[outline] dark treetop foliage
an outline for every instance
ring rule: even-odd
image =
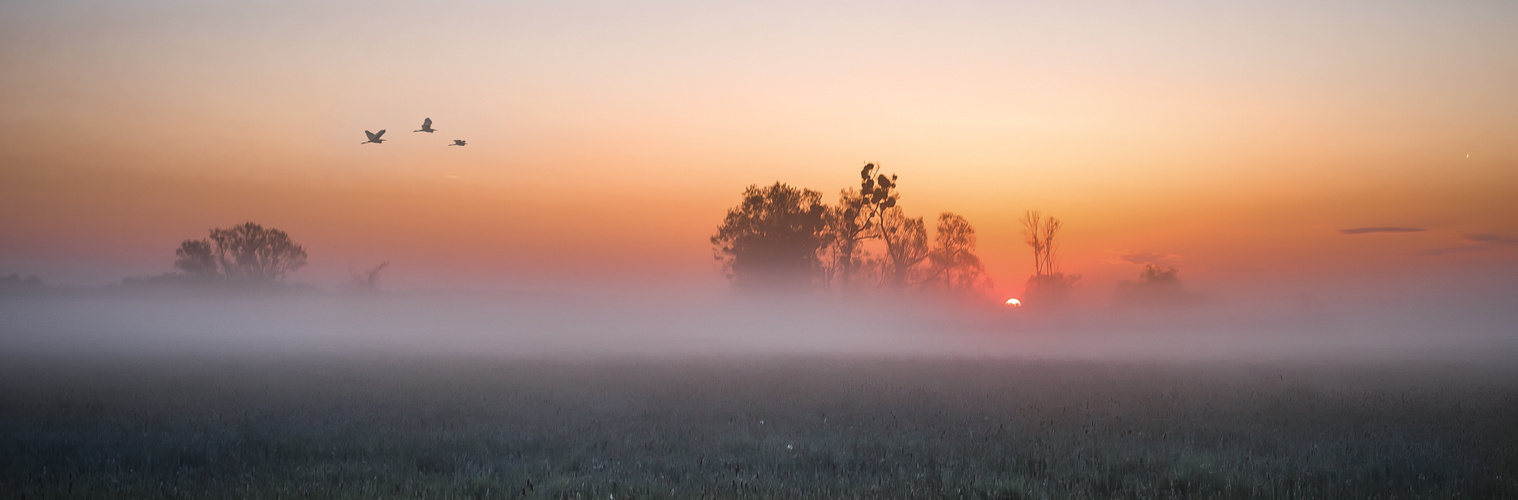
[[[744,193],[744,203],[729,210],[717,234],[711,238],[717,259],[724,262],[725,271],[736,287],[794,289],[814,286],[851,290],[867,284],[890,290],[921,289],[960,293],[981,289],[990,283],[974,251],[974,230],[964,218],[947,212],[940,216],[936,240],[930,240],[922,217],[908,217],[898,205],[897,176],[881,174],[879,167],[871,162],[860,171],[860,188],[843,190],[838,206],[822,206],[818,192],[778,183],[764,188],[750,186]],[[864,246],[874,239],[882,252],[872,255]]]
[[[841,192],[839,205],[829,211],[829,225],[826,238],[830,251],[827,273],[824,277],[826,281],[844,288],[849,287],[853,278],[859,273],[863,258],[862,241],[884,236],[882,228],[886,211],[896,206],[899,198],[896,188],[897,175],[885,176],[877,165],[869,162],[860,171],[861,182],[858,190],[848,189]]]
[[[736,287],[746,289],[797,289],[810,287],[820,275],[817,253],[823,242],[825,208],[820,202],[822,193],[777,182],[767,187],[750,186],[744,191],[742,204],[729,210],[717,233],[710,238],[717,259],[722,261],[726,272]]]
[[[198,277],[265,282],[277,281],[306,265],[307,254],[301,246],[293,242],[285,232],[277,229],[266,229],[256,223],[249,222],[229,228],[211,230],[209,239],[185,240],[176,251],[175,268],[187,274]]]

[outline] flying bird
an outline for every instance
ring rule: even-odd
[[[380,138],[387,132],[383,129],[377,133],[368,131],[366,130],[365,132],[369,140],[360,144],[374,143],[378,144],[384,142],[384,139]]]
[[[430,118],[426,118],[423,124],[421,129],[413,132],[423,132],[432,133],[436,131],[431,127],[432,121]]]
[[[464,140],[455,140],[454,139],[453,144],[448,145],[451,146],[466,146],[466,141]]]

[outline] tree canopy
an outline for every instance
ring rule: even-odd
[[[284,231],[247,222],[230,228],[211,229],[208,239],[185,240],[176,251],[175,268],[186,274],[197,277],[262,282],[278,281],[304,266],[308,257],[302,246],[294,242]]]
[[[910,217],[898,204],[897,176],[882,174],[878,165],[871,163],[860,169],[860,186],[842,191],[837,206],[822,205],[819,192],[778,182],[768,187],[749,186],[744,192],[742,203],[731,209],[711,240],[717,257],[735,287],[794,289],[812,287],[854,290],[869,285],[890,290],[927,289],[961,292],[983,289],[989,282],[975,252],[974,230],[965,218],[948,212],[940,215],[936,239],[930,240],[923,217]]]
[[[710,238],[717,259],[723,262],[725,271],[736,287],[747,289],[797,289],[810,287],[822,274],[818,260],[818,250],[823,245],[826,207],[821,204],[821,193],[777,182],[767,187],[752,185],[745,189],[742,203],[728,211],[716,234]]]

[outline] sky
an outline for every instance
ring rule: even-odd
[[[1518,8],[1513,2],[701,2],[695,1],[369,2],[22,1],[0,2],[0,273],[36,274],[52,285],[102,285],[169,271],[178,242],[247,220],[285,230],[308,250],[311,262],[291,279],[335,288],[354,270],[387,261],[386,287],[406,289],[527,289],[556,286],[665,286],[712,291],[725,286],[708,239],[745,186],[779,181],[822,191],[831,202],[869,161],[897,174],[907,215],[962,214],[973,224],[998,297],[1017,294],[1033,267],[1016,221],[1033,208],[1063,219],[1062,270],[1082,275],[1081,293],[1100,296],[1150,262],[1176,266],[1187,287],[1203,291],[1316,285],[1371,290],[1417,283],[1474,283],[1513,290],[1518,264]],[[365,130],[382,130],[388,142],[362,145]],[[435,134],[414,133],[425,116],[434,120]]]

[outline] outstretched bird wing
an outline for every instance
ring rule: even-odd
[[[373,134],[373,139],[378,139],[384,135],[386,131],[382,129],[378,132]]]
[[[372,132],[366,130],[365,132],[368,138],[371,142],[378,138],[378,135]]]
[[[430,118],[425,118],[422,127],[425,131],[425,129],[429,129],[431,127],[432,121]]]

